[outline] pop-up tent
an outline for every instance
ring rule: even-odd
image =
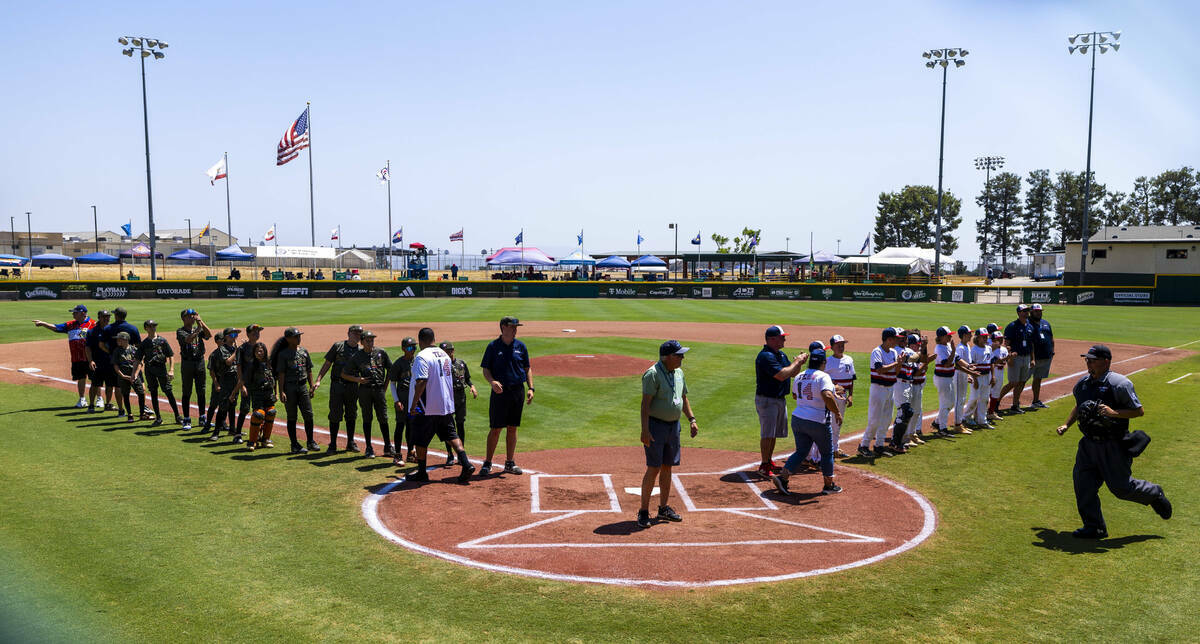
[[[124,259],[133,258],[150,258],[150,247],[144,243],[140,243],[130,248],[120,252],[120,257]],[[154,253],[154,259],[163,259],[163,253],[156,251]]]
[[[80,264],[116,264],[120,261],[117,257],[101,252],[93,252],[76,258],[76,262]]]
[[[590,266],[597,264],[596,260],[582,253],[581,249],[577,249],[567,256],[560,259],[558,264],[567,266],[574,265]]]
[[[232,245],[216,252],[216,259],[220,261],[251,261],[256,257],[252,254],[244,252],[238,245]]]
[[[491,266],[534,266],[547,267],[556,265],[556,261],[535,247],[525,247],[524,249],[516,248],[506,248],[487,259],[487,264]]]
[[[17,255],[7,254],[0,254],[0,267],[18,267],[23,266],[29,262],[28,258]]]
[[[64,255],[53,253],[38,254],[31,258],[31,262],[34,267],[54,267],[71,266],[75,262],[72,258]]]
[[[622,257],[616,255],[612,255],[596,263],[596,268],[607,269],[623,269],[628,268],[631,266],[630,262]]]
[[[667,265],[665,261],[653,255],[644,255],[634,260],[631,264],[635,267],[645,268],[649,267],[666,267]]]
[[[185,261],[203,261],[209,259],[208,255],[189,248],[190,249],[182,249],[171,254],[167,258],[168,260],[184,262]]]
[[[811,263],[816,264],[835,264],[843,262],[844,258],[829,252],[822,250],[813,253]],[[803,256],[793,260],[792,265],[805,265],[810,263],[810,256]]]

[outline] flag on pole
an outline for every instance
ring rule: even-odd
[[[753,248],[757,246],[759,240],[758,239],[757,235],[753,236],[751,236],[749,242],[749,248]]]
[[[126,224],[120,226],[120,227],[127,237],[132,237],[132,226],[131,222]]]
[[[390,179],[390,173],[388,168],[385,167],[375,174],[381,185],[387,184]]]
[[[309,108],[307,108],[286,131],[280,140],[277,149],[277,166],[284,165],[297,157],[300,151],[308,147],[309,143],[308,130]]]
[[[643,243],[644,242],[644,238],[639,232],[637,236],[637,239],[636,244],[639,245]]]
[[[264,236],[264,241],[274,241],[276,233],[275,226],[276,225],[272,225],[269,229]]]
[[[200,237],[205,237],[210,236],[211,232],[211,225],[209,224],[205,226],[200,235]]]
[[[449,236],[449,241],[454,242],[460,242],[464,241],[464,230],[461,228],[459,232],[454,233]]]
[[[584,237],[583,236],[583,231],[581,228],[581,230],[577,236],[578,245],[582,246]]]
[[[701,236],[699,232],[698,232],[696,236],[692,239],[690,243],[694,245],[701,245]]]
[[[403,229],[402,227],[393,234],[391,243],[394,245],[403,243]]]
[[[331,235],[330,239],[333,240],[338,240],[340,236],[339,233],[339,228],[335,228],[331,230]]]
[[[210,184],[215,186],[215,181],[226,178],[227,175],[225,159],[223,156],[219,161],[206,171],[207,176],[210,178]]]
[[[870,234],[869,232],[860,250],[859,254],[861,255],[866,253],[868,249],[870,242]]]
[[[514,243],[518,244],[522,244],[523,242],[523,231],[521,231],[514,239]]]

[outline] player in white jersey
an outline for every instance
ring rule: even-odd
[[[974,386],[976,374],[971,373],[963,367],[971,365],[970,349],[971,345],[971,329],[965,324],[958,328],[959,345],[955,350],[956,375],[955,380],[955,418],[954,433],[969,434],[973,432],[964,425],[965,404],[968,399],[969,390],[968,385]]]
[[[992,333],[992,381],[988,414],[988,420],[994,422],[1002,419],[998,412],[999,403],[1003,388],[1005,371],[1009,357],[1009,351],[1005,344],[1005,339],[1002,332],[997,330]]]
[[[938,415],[932,425],[938,435],[943,437],[951,435],[948,423],[951,411],[956,405],[956,374],[961,368],[965,373],[965,378],[971,378],[973,370],[967,361],[956,356],[957,350],[950,328],[945,325],[936,329],[935,340],[935,351],[932,357],[934,364],[934,374],[933,378],[938,394]]]
[[[821,370],[826,360],[825,350],[817,349],[811,352],[807,369],[795,377],[792,390],[797,402],[791,417],[791,424],[796,450],[787,460],[784,466],[771,475],[772,482],[782,494],[789,495],[788,482],[790,475],[797,471],[812,445],[817,445],[820,452],[820,466],[823,476],[822,494],[833,494],[843,491],[834,481],[833,454],[836,447],[833,436],[832,423],[841,424],[842,419],[837,400],[836,388],[829,374]]]
[[[459,483],[467,483],[475,468],[471,463],[455,430],[454,418],[455,406],[452,367],[452,359],[441,349],[435,346],[435,334],[431,328],[421,328],[418,334],[419,352],[413,360],[411,382],[408,400],[408,411],[415,436],[417,470],[408,474],[404,480],[408,482],[421,482],[429,480],[426,466],[428,446],[435,436],[442,442],[448,443],[455,452],[462,469],[457,479]]]
[[[917,354],[909,363],[907,369],[909,388],[909,404],[911,410],[903,436],[903,446],[908,447],[924,444],[924,437],[921,429],[923,421],[923,396],[929,364],[935,360],[936,356],[928,352],[927,338],[921,336],[919,329],[912,329],[907,338],[908,350]]]
[[[988,336],[986,328],[981,328],[976,331],[970,351],[972,367],[980,374],[975,377],[975,384],[971,389],[966,408],[967,419],[971,421],[971,429],[993,427],[987,421],[987,407],[990,399],[991,387],[991,349],[985,344]]]
[[[857,377],[853,358],[845,353],[846,339],[840,335],[835,335],[830,338],[829,347],[832,354],[827,356],[823,370],[829,374],[834,385],[842,388],[841,397],[836,399],[839,411],[843,418],[847,408],[853,405],[854,386]],[[837,419],[832,425],[835,457],[844,458],[848,456],[840,447],[841,420]]]
[[[893,326],[882,330],[882,343],[872,350],[869,361],[871,383],[868,404],[868,417],[867,426],[858,449],[858,455],[864,458],[887,457],[893,456],[886,444],[887,432],[892,420],[893,403],[892,388],[895,384],[900,366],[899,353],[895,348],[898,342],[897,331]],[[875,445],[874,451],[870,448],[873,440]]]

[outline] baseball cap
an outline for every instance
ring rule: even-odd
[[[809,362],[810,366],[822,363],[826,358],[826,352],[822,349],[814,349],[810,354],[809,358]]]
[[[936,329],[936,337],[943,337],[947,336],[951,334],[951,329],[947,326],[941,326]]]
[[[260,331],[264,329],[263,326],[256,323],[252,323],[246,327],[246,332]]]
[[[97,311],[97,317],[111,317],[111,312],[107,310],[102,310]]]
[[[687,347],[683,347],[677,340],[668,340],[660,345],[660,356],[673,355],[682,355],[691,350]]]
[[[304,333],[296,327],[288,327],[284,333],[284,337],[294,337],[302,335]]]
[[[990,336],[990,334],[987,330],[986,328],[980,328],[975,331],[976,335],[986,336]]]
[[[113,310],[114,314],[118,316],[122,316],[122,317],[127,315],[127,310],[123,307],[119,306]]]
[[[777,325],[772,325],[767,328],[765,332],[765,337],[769,338],[772,337],[785,337],[788,335],[781,326]]]
[[[958,328],[957,332],[958,334],[969,333],[971,332],[970,326],[963,324]]]
[[[438,345],[441,350],[445,352],[449,352],[454,350],[454,346],[453,346],[452,342],[446,341],[442,342]]]
[[[998,330],[999,328],[997,324],[993,322],[994,323],[988,323],[986,327],[989,333],[990,332],[994,332]]]
[[[920,343],[920,339],[919,335],[915,334],[909,334],[906,339],[908,344],[916,344]]]
[[[1027,305],[1023,304],[1018,304],[1016,308],[1016,310],[1018,313],[1022,312],[1027,311],[1029,307]]]
[[[417,341],[411,337],[404,337],[401,343],[401,347],[406,350],[412,348],[416,348],[418,345]]]
[[[76,312],[87,312],[87,306],[80,304],[74,307],[69,311],[73,313]]]
[[[361,331],[361,339],[373,339],[378,336],[372,331],[368,330]]]
[[[231,335],[235,336],[240,334],[240,330],[235,328],[230,327],[226,327],[223,331],[223,336],[231,336]]]
[[[219,342],[223,341],[223,334],[220,332],[218,332],[214,334],[214,341]]]
[[[347,332],[354,333],[360,333],[360,334],[364,332],[363,326],[355,324],[349,327]]]
[[[146,328],[153,327],[157,327],[158,323],[152,319],[148,319],[144,321],[143,327]]]
[[[824,350],[825,346],[823,342],[819,340],[815,340],[810,343],[808,348],[810,352],[820,350]]]
[[[896,337],[897,333],[896,329],[893,327],[887,327],[882,330],[882,339],[886,340],[887,339]]]
[[[840,342],[846,342],[846,340],[841,334],[836,334],[831,337],[829,341],[829,345],[833,345]]]
[[[504,316],[500,321],[500,326],[522,326],[518,318],[509,316]]]
[[[1004,336],[1002,332],[1001,332],[997,330],[991,333],[991,337],[996,340],[1003,340]]]
[[[130,340],[130,335],[126,332],[122,331],[117,334],[116,338],[119,339],[123,339],[127,341]]]
[[[1043,310],[1043,309],[1042,305],[1038,303],[1035,303],[1029,306],[1030,310],[1035,310],[1039,311]]]
[[[188,308],[183,310],[182,310],[180,314],[181,318],[188,315],[196,315],[197,313],[196,309],[192,308]]]
[[[1111,351],[1107,346],[1098,344],[1091,347],[1086,354],[1081,354],[1081,356],[1090,359],[1105,359],[1112,360],[1112,355]]]

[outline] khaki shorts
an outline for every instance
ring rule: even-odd
[[[1013,355],[1010,363],[1008,366],[1008,383],[1025,382],[1030,379],[1031,371],[1031,356],[1027,355]]]
[[[1042,359],[1038,359],[1036,364],[1033,368],[1032,373],[1033,377],[1037,379],[1044,379],[1049,377],[1053,356]]]
[[[785,398],[774,398],[755,395],[755,407],[760,423],[760,438],[783,438],[788,436],[788,422]]]

